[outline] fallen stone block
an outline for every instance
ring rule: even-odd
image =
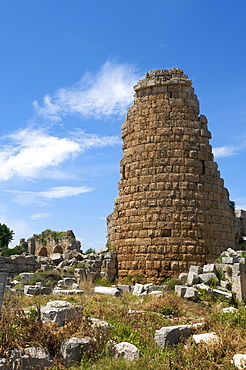
[[[58,287],[56,287],[55,289],[54,287],[53,294],[62,294],[71,295],[76,294],[81,295],[85,292],[83,290],[77,289],[62,289]]]
[[[236,354],[233,356],[233,360],[232,360],[235,367],[237,367],[239,369],[245,369],[246,367],[246,354]]]
[[[113,349],[114,355],[116,358],[123,357],[125,360],[130,361],[138,360],[140,351],[139,350],[136,346],[128,342],[122,342],[113,346]]]
[[[47,367],[51,367],[54,363],[54,360],[50,354],[43,349],[39,347],[28,347],[22,350],[15,350],[11,352],[11,355],[9,361],[9,369],[23,369],[28,370],[39,369],[43,369]]]
[[[199,276],[194,272],[193,271],[189,271],[187,278],[187,285],[190,286],[195,285],[193,284],[198,284],[200,281]]]
[[[232,264],[237,262],[237,257],[222,257],[222,264]]]
[[[68,364],[75,363],[80,361],[83,353],[89,350],[90,346],[90,343],[91,339],[89,338],[84,338],[72,337],[62,342],[60,349],[60,352],[64,361]]]
[[[19,274],[20,278],[20,282],[24,285],[26,285],[30,284],[30,281],[31,279],[34,275],[34,273],[26,273],[24,272]]]
[[[207,264],[203,266],[203,273],[216,273],[216,268],[215,264]]]
[[[117,285],[117,288],[123,293],[130,293],[131,291],[131,286],[129,285],[119,284],[121,285]]]
[[[177,326],[173,326],[163,327],[159,330],[156,330],[154,339],[157,344],[162,348],[164,348],[167,344],[171,345],[176,344],[178,343],[181,337],[189,337],[191,334],[191,325],[179,325]]]
[[[144,286],[141,284],[135,284],[135,286],[134,286],[132,291],[132,295],[137,296],[138,296],[143,293],[144,289]]]
[[[185,290],[184,298],[187,298],[185,299],[196,301],[198,297],[198,290],[195,288],[191,287],[187,287],[186,292]]]
[[[112,287],[98,286],[94,288],[94,293],[110,295],[112,295],[116,297],[119,297],[121,294],[120,290],[118,288]]]
[[[222,296],[228,299],[231,299],[232,297],[232,293],[218,289],[213,289],[213,293],[218,296]]]
[[[214,279],[214,281],[219,282],[219,281],[215,273],[206,273],[202,274],[199,274],[198,277],[200,278],[201,282],[205,283],[205,284],[209,282],[210,279]]]
[[[99,327],[106,328],[110,328],[112,325],[107,322],[106,321],[95,318],[91,318],[89,319],[92,323],[92,327]]]
[[[215,344],[219,342],[219,338],[216,333],[212,332],[211,333],[195,334],[193,335],[193,339],[196,345],[202,342],[206,344]]]
[[[201,274],[203,271],[202,267],[201,266],[191,265],[189,269],[189,272],[192,272],[196,274],[197,275]]]
[[[180,285],[175,285],[175,292],[179,297],[183,298],[185,294],[187,287],[188,286]]]
[[[156,291],[152,291],[149,293],[149,297],[150,296],[154,298],[159,298],[163,297],[163,291],[157,290]]]
[[[50,321],[54,322],[59,326],[60,326],[64,325],[65,321],[70,321],[76,318],[81,310],[81,306],[76,306],[66,301],[58,300],[54,301],[52,301],[45,304],[40,308],[41,315],[41,319],[43,322]]]
[[[238,309],[234,307],[224,307],[226,308],[222,308],[221,311],[221,312],[226,313],[234,313],[238,311]]]
[[[181,273],[178,278],[184,285],[187,281],[188,274],[186,273]]]

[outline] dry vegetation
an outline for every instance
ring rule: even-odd
[[[56,359],[56,364],[53,369],[67,369],[67,366],[63,366],[59,353],[59,348],[62,341],[73,336],[83,337],[88,336],[94,339],[90,352],[83,358],[80,364],[75,365],[68,369],[91,369],[100,370],[130,369],[134,370],[151,369],[155,370],[184,369],[200,370],[205,369],[235,369],[231,362],[233,355],[237,353],[244,353],[246,349],[246,311],[242,305],[237,313],[224,314],[220,313],[220,307],[229,305],[229,302],[215,302],[205,295],[199,303],[190,302],[179,298],[172,292],[164,292],[163,298],[139,297],[124,295],[119,298],[90,294],[87,286],[87,294],[80,296],[42,296],[36,298],[24,296],[16,297],[6,293],[0,321],[0,357],[8,357],[12,349],[30,346],[40,346],[48,350]],[[154,343],[154,332],[164,326],[199,322],[204,321],[203,332],[216,332],[220,338],[219,345],[194,345],[191,337],[174,346],[170,346],[161,351]],[[41,323],[39,309],[40,305],[52,299],[65,299],[72,303],[82,305],[82,314],[78,319],[59,328],[54,323]],[[112,345],[110,339],[116,342],[127,341],[133,343],[140,349],[141,357],[133,363],[128,363],[122,360],[112,358],[110,352]],[[92,327],[90,317],[106,320],[113,326],[109,329]],[[142,311],[146,312],[133,312],[129,313],[129,310]]]

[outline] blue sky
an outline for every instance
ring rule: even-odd
[[[216,160],[229,192],[237,207],[246,209],[246,165],[246,67],[245,37],[246,33],[246,4],[244,0],[89,0],[1,0],[0,5],[0,94],[0,222],[5,223],[16,232],[13,245],[18,244],[21,237],[27,238],[48,228],[58,231],[73,229],[84,251],[91,247],[98,250],[106,245],[106,216],[113,211],[114,198],[118,195],[119,162],[122,155],[120,131],[127,109],[132,103],[133,85],[151,69],[179,67],[193,80],[193,86],[200,102],[200,111],[207,116],[209,128],[213,137],[211,141]]]

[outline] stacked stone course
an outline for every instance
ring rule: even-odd
[[[193,89],[191,80],[180,69],[174,68],[170,70],[158,70],[147,73],[146,78],[138,82],[135,88],[135,102],[128,110],[126,121],[122,124],[123,156],[120,165],[119,195],[115,200],[114,212],[107,217],[108,229],[108,243],[117,249],[118,273],[120,280],[128,275],[134,276],[139,275],[146,281],[160,282],[164,277],[176,275],[182,271],[187,271],[190,265],[207,263],[214,260],[221,252],[229,247],[235,248],[235,216],[229,205],[229,195],[220,176],[217,165],[213,160],[212,147],[208,144],[212,134],[208,131],[206,116],[199,114],[199,103]]]

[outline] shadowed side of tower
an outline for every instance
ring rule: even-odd
[[[199,103],[187,75],[180,69],[175,68],[168,70],[158,70],[147,73],[146,78],[138,82],[135,88],[135,99],[133,104],[128,110],[126,121],[122,124],[123,154],[120,170],[119,194],[115,201],[114,212],[107,217],[108,229],[108,244],[116,248],[117,252],[119,280],[128,275],[134,276],[141,275],[145,281],[160,282],[167,276],[174,276],[181,272],[187,271],[191,264],[202,264],[212,261],[226,248],[235,246],[235,217],[229,206],[229,195],[215,163],[209,141],[211,135],[208,130],[206,117],[199,114]]]

